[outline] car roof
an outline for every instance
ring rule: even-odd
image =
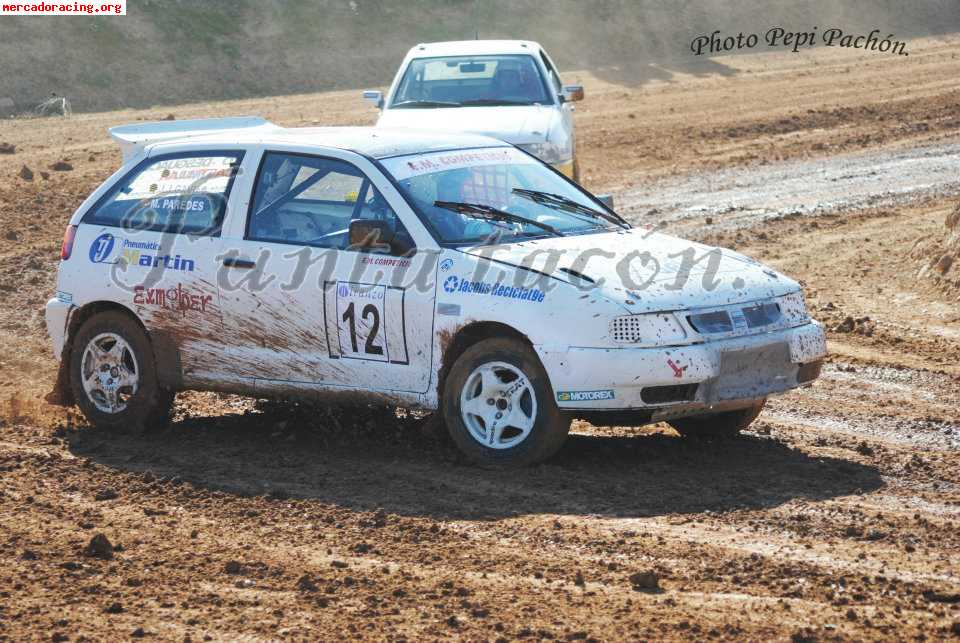
[[[419,44],[410,49],[407,55],[410,58],[415,58],[439,56],[511,54],[534,54],[541,48],[539,44],[533,41],[517,40],[465,40],[463,41],[453,41],[426,43]]]
[[[187,144],[198,147],[208,147],[220,144],[255,144],[285,146],[315,146],[318,150],[327,149],[348,150],[379,159],[410,154],[461,149],[504,146],[509,144],[494,138],[480,135],[401,128],[361,127],[337,127],[285,128],[275,126],[266,128],[238,129],[194,136],[172,137],[148,146],[154,154],[163,152],[165,148]]]

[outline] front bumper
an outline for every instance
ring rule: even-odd
[[[772,394],[792,389],[815,379],[826,352],[825,334],[819,323],[812,321],[801,326],[773,332],[713,341],[688,346],[647,348],[570,348],[555,350],[543,346],[535,347],[549,375],[559,407],[565,410],[648,410],[655,420],[690,413],[743,406]]]

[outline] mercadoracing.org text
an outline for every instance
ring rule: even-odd
[[[115,0],[110,3],[97,3],[69,2],[59,3],[42,2],[12,3],[0,2],[0,16],[6,15],[25,16],[37,16],[41,15],[56,16],[83,15],[126,15],[126,0]]]

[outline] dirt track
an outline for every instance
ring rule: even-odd
[[[577,424],[568,446],[547,466],[496,474],[465,465],[432,422],[375,412],[350,417],[198,393],[180,395],[175,423],[164,433],[106,435],[39,401],[54,376],[39,309],[53,290],[59,240],[68,215],[120,159],[104,132],[106,126],[142,118],[260,113],[282,124],[366,123],[374,117],[351,92],[0,123],[0,139],[18,146],[14,155],[0,155],[0,342],[0,400],[0,637],[16,639],[151,637],[160,639],[413,638],[616,640],[630,638],[941,639],[960,635],[960,296],[914,278],[919,265],[909,253],[919,239],[942,233],[944,216],[955,207],[960,139],[960,37],[914,42],[909,59],[820,50],[800,56],[769,54],[723,59],[728,75],[675,75],[672,82],[623,87],[580,73],[588,92],[576,115],[586,184],[614,192],[631,218],[749,253],[804,281],[813,313],[828,325],[831,359],[817,385],[772,400],[751,433],[730,444],[680,439],[665,425],[632,432]],[[98,532],[113,544],[97,558],[83,551]],[[69,160],[72,172],[48,170],[57,160]],[[23,164],[36,173],[30,183],[17,176]]]

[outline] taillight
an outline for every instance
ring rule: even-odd
[[[66,228],[61,248],[61,260],[66,260],[70,258],[72,251],[77,228],[77,225],[68,225]]]

